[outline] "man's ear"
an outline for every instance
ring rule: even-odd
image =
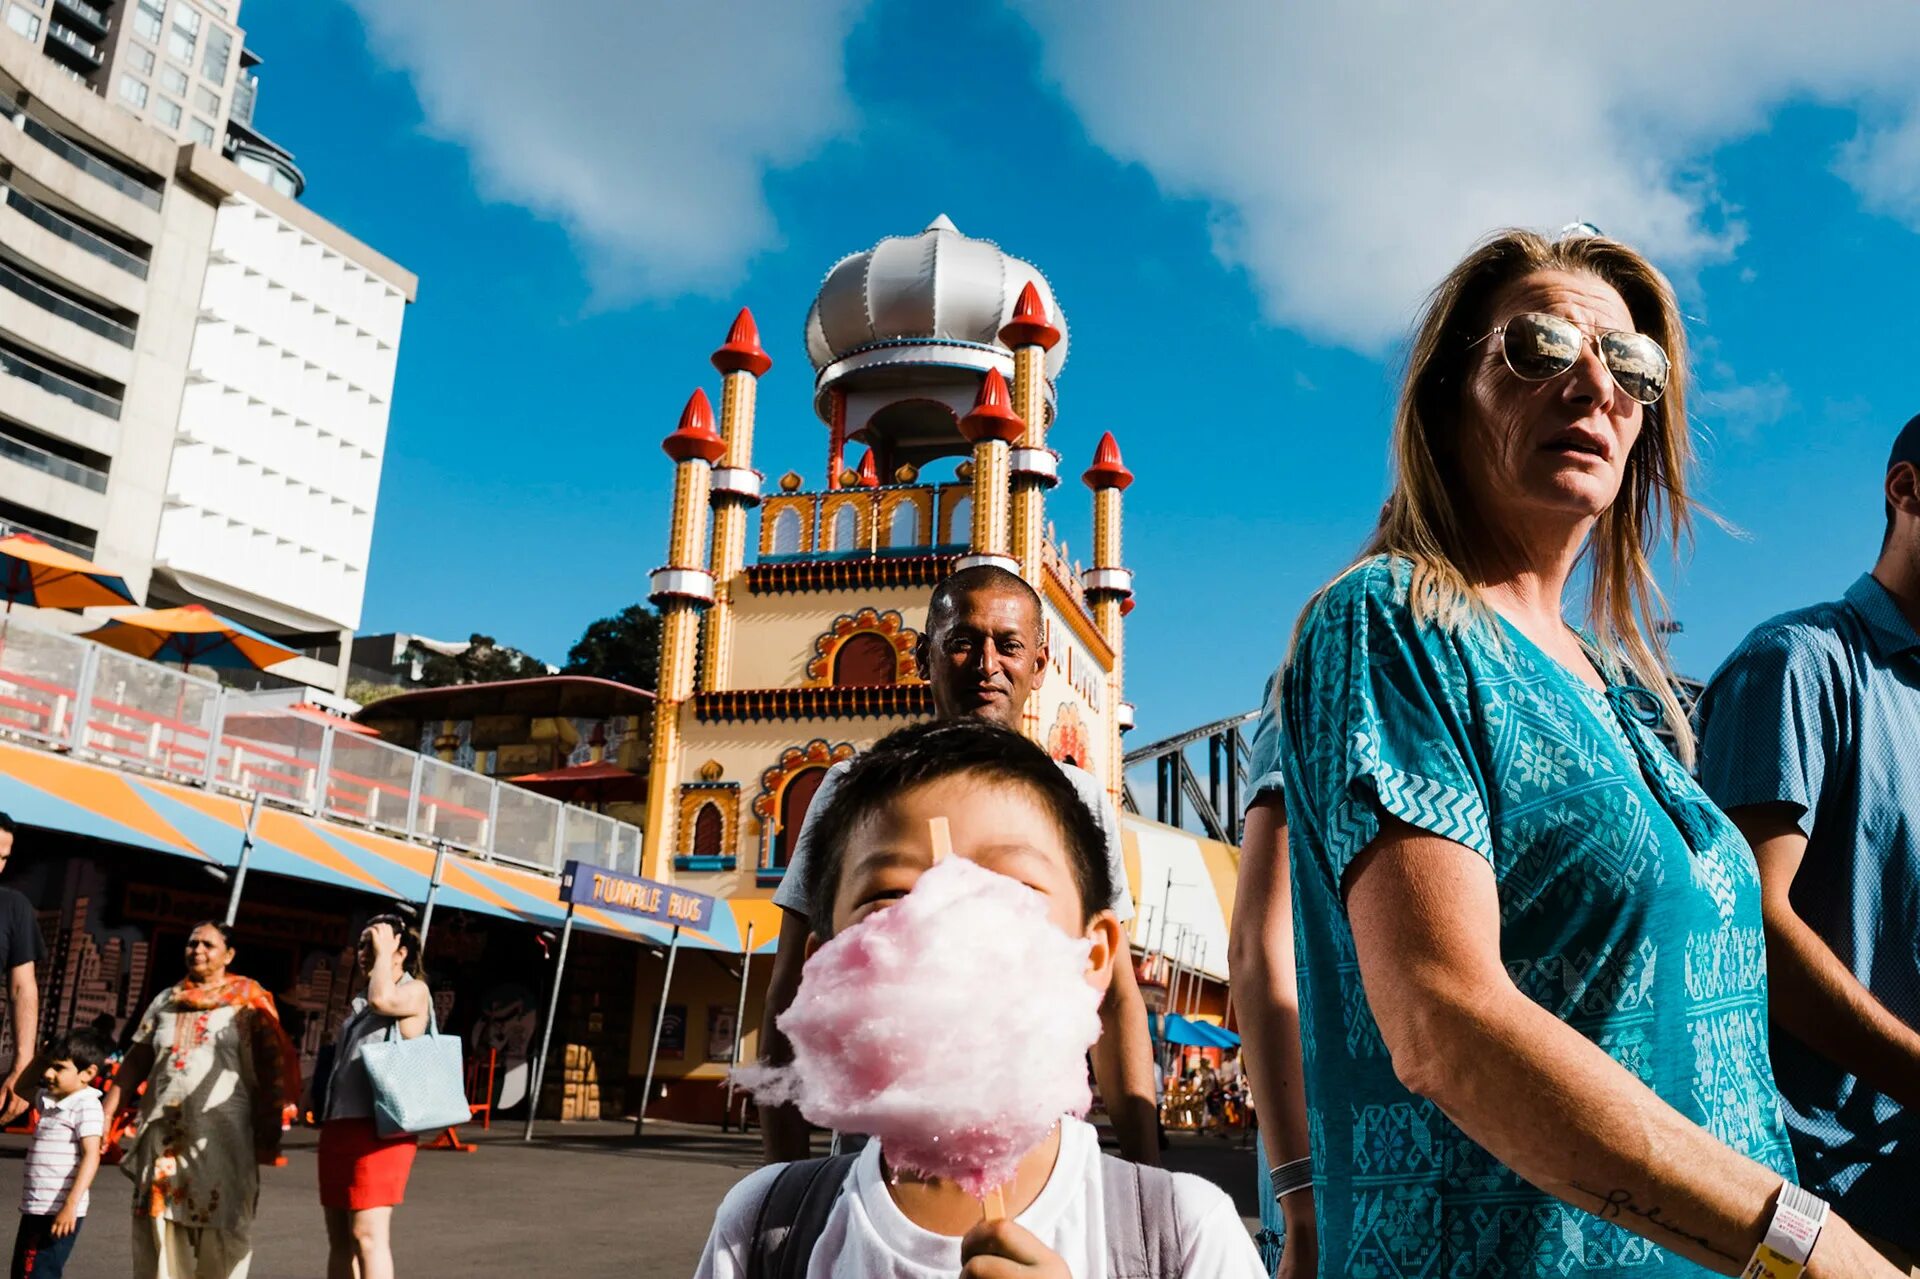
[[[821,937],[819,933],[809,930],[803,952],[803,966],[827,940]]]
[[[1130,948],[1124,928],[1111,910],[1102,910],[1089,921],[1085,935],[1092,943],[1087,963],[1086,976],[1088,983],[1104,993],[1112,980],[1115,962],[1131,962]]]
[[[1043,684],[1050,664],[1050,651],[1043,642],[1035,649],[1036,663],[1036,669],[1030,688],[1037,691]]]
[[[921,631],[914,644],[914,659],[916,672],[921,681],[930,681],[932,677],[931,662],[931,629]]]

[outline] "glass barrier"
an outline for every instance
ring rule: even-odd
[[[0,625],[0,732],[62,745],[70,739],[77,696],[89,642],[66,635],[8,623]]]
[[[556,801],[512,785],[501,785],[499,789],[492,853],[502,859],[557,872],[565,862],[556,846],[558,814],[565,806]]]
[[[187,781],[198,781],[206,776],[208,752],[217,727],[220,688],[218,683],[97,645],[96,668],[86,711],[86,726],[78,746],[94,754]]]
[[[409,830],[414,762],[420,758],[417,754],[371,737],[334,731],[326,812],[368,825],[404,834]]]
[[[413,830],[415,837],[437,839],[468,850],[487,850],[488,812],[494,782],[480,775],[434,758],[422,757],[419,809]]]
[[[318,789],[328,727],[309,719],[272,709],[252,710],[230,706],[221,727],[219,761],[214,781],[222,786],[247,791],[257,790],[273,801],[313,811],[320,800]]]

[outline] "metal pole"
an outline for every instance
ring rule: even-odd
[[[543,1027],[539,1053],[535,1061],[530,1087],[527,1117],[522,1141],[530,1141],[533,1134],[537,1108],[540,1101],[553,1027],[557,1014],[564,973],[575,915],[575,905],[569,902],[562,931],[546,1019]]]
[[[662,986],[643,1089],[638,1105],[634,1133],[636,1138],[642,1135],[645,1117],[645,1110],[649,1099],[657,1061],[657,1057],[680,935],[681,926],[674,924],[666,961],[666,970]]]
[[[753,951],[753,923],[749,920],[747,927],[733,1041],[730,1056],[725,1109],[723,1111],[723,1131],[727,1129],[735,1089],[731,1071],[737,1067],[744,1030],[744,1010],[746,1002],[751,958]]]
[[[1166,998],[1166,1012],[1170,1014],[1178,1014],[1178,995],[1184,951],[1186,926],[1182,924],[1177,926],[1173,956],[1167,977]]]
[[[223,923],[230,928],[235,922],[253,847],[262,803],[261,792],[255,790],[244,829],[239,858],[233,875],[228,904]]]
[[[1199,938],[1197,961],[1194,971],[1194,980],[1189,984],[1188,995],[1190,1015],[1197,1015],[1201,1010],[1204,985],[1207,979],[1204,966],[1207,952],[1207,944],[1205,938]]]
[[[436,840],[436,850],[434,864],[429,889],[424,905],[419,928],[420,945],[424,956],[427,939],[431,924],[437,895],[443,881],[445,861],[448,855],[448,848],[444,842]]]
[[[1165,950],[1164,945],[1169,914],[1170,896],[1173,883],[1173,873],[1170,868],[1166,874],[1166,879],[1160,916],[1161,926],[1159,937],[1160,945],[1156,947],[1164,957]]]

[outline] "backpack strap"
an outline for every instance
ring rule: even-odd
[[[791,1162],[776,1177],[757,1209],[746,1272],[747,1279],[804,1279],[814,1245],[824,1228],[857,1155],[851,1154]]]
[[[1108,1279],[1181,1279],[1185,1253],[1180,1241],[1173,1175],[1166,1170],[1138,1165],[1104,1152],[1101,1157]]]

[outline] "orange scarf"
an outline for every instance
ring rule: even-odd
[[[230,1006],[239,1010],[236,1021],[241,1033],[248,1037],[256,1077],[250,1081],[253,1101],[256,1157],[263,1163],[271,1163],[277,1157],[282,1138],[285,1108],[296,1106],[303,1087],[297,1052],[279,1020],[274,999],[257,981],[230,973],[217,984],[205,985],[187,977],[173,988],[174,1005],[182,1010],[201,1011]]]

